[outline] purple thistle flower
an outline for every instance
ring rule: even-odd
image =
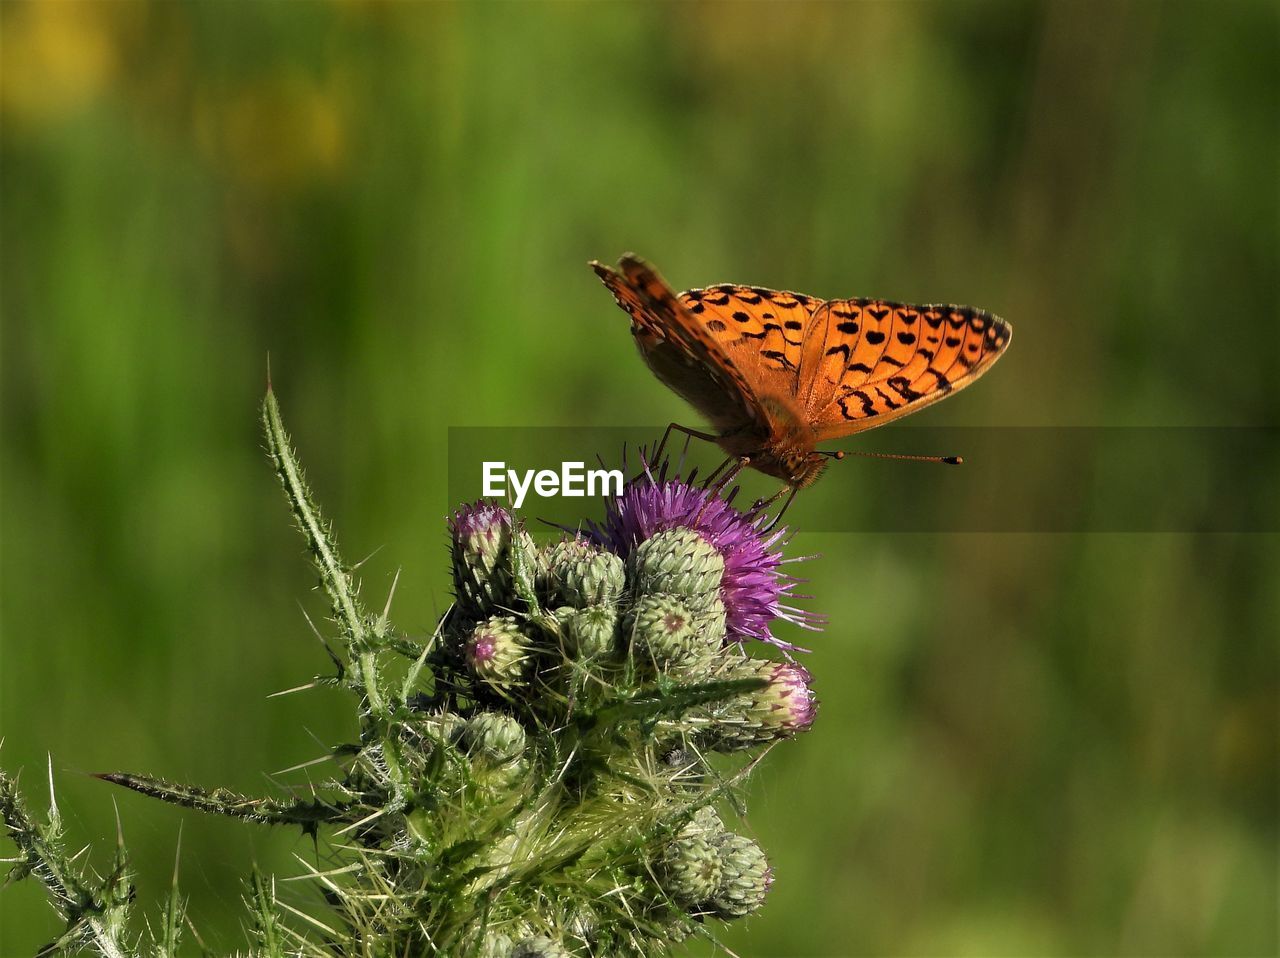
[[[793,590],[801,581],[780,571],[784,560],[780,547],[789,538],[786,527],[766,532],[768,520],[760,508],[741,512],[718,495],[718,488],[707,489],[676,480],[657,479],[648,473],[628,485],[608,507],[603,524],[588,524],[588,533],[599,543],[626,557],[642,542],[660,532],[678,528],[693,529],[723,556],[725,567],[720,593],[726,611],[727,641],[760,640],[788,650],[798,648],[772,635],[769,624],[779,618],[807,630],[818,630],[819,617],[787,604],[798,597]]]

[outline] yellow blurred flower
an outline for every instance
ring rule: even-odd
[[[196,108],[196,137],[202,148],[235,176],[250,183],[271,188],[288,187],[335,174],[342,168],[346,152],[345,126],[337,97],[311,80],[295,75],[272,75],[227,96],[207,99]]]
[[[0,5],[0,28],[4,36],[4,55],[0,60],[0,107],[6,117],[36,122],[57,120],[91,102],[115,78],[121,61],[118,30],[121,15],[128,16],[128,4],[43,0],[8,0]]]

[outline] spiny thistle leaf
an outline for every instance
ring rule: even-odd
[[[95,773],[94,777],[169,803],[208,813],[243,819],[265,824],[297,825],[310,832],[320,823],[344,823],[352,820],[351,809],[358,807],[354,802],[331,803],[321,800],[285,802],[269,798],[255,798],[238,794],[222,788],[209,790],[196,786],[173,784],[157,778],[126,773]]]
[[[56,912],[67,924],[66,930],[37,953],[42,955],[86,947],[93,948],[105,958],[125,958],[133,953],[123,942],[125,914],[132,889],[128,882],[121,856],[117,854],[117,867],[107,881],[97,887],[77,872],[72,860],[61,847],[56,803],[52,803],[49,825],[41,826],[29,814],[13,780],[0,771],[0,811],[11,839],[19,849],[21,874],[34,876],[45,886]]]
[[[286,958],[285,939],[280,927],[281,920],[275,897],[274,885],[266,880],[255,863],[247,881],[248,891],[245,900],[251,916],[251,932],[256,945],[258,958]]]

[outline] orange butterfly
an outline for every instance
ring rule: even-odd
[[[632,320],[632,332],[643,358],[658,378],[706,417],[717,431],[713,436],[676,426],[689,434],[718,443],[732,457],[788,484],[793,491],[815,482],[833,453],[817,452],[815,444],[870,429],[921,409],[978,379],[1000,356],[1011,341],[1011,326],[1002,319],[970,307],[950,305],[909,305],[869,299],[822,300],[796,293],[726,284],[675,294],[653,268],[629,253],[615,270],[595,261],[590,264]]]

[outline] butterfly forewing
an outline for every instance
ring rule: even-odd
[[[754,368],[757,377],[769,384],[768,392],[789,395],[794,392],[794,380],[799,369],[805,329],[820,302],[804,295],[761,288],[723,284],[717,286],[691,290],[681,294],[679,299],[728,350],[739,366]]]
[[[956,305],[907,305],[882,301],[856,299],[831,301],[813,317],[817,327],[806,334],[806,358],[814,380],[801,384],[803,406],[818,439],[833,438],[871,428],[923,408],[976,379],[999,357],[1011,339],[1011,327],[1001,319],[979,310]]]
[[[701,411],[722,432],[756,429],[766,433],[770,427],[767,412],[747,375],[739,369],[724,346],[686,306],[654,270],[638,258],[627,256],[620,261],[620,272],[594,261],[591,266],[632,320],[632,332],[642,356],[658,378]]]

